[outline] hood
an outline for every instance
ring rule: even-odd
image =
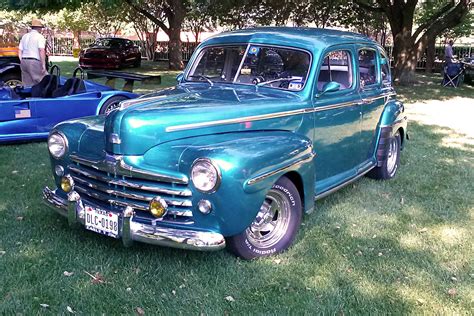
[[[86,48],[84,51],[84,53],[93,53],[100,54],[115,53],[119,50],[115,49],[114,49],[107,47],[103,47],[97,46],[99,47],[94,47]]]
[[[263,87],[257,89],[253,86],[215,84],[212,88],[206,84],[195,84],[182,84],[174,88],[164,90],[160,92],[124,102],[121,110],[112,112],[106,119],[105,127],[107,151],[114,154],[141,155],[151,148],[162,143],[178,139],[210,134],[240,131],[269,130],[295,130],[301,124],[302,116],[281,115],[282,112],[297,111],[308,106],[299,95],[291,92]]]

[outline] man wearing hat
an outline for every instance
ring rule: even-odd
[[[41,21],[37,19],[33,19],[31,25],[31,30],[21,38],[19,46],[19,57],[21,61],[22,79],[24,85],[31,86],[40,82],[47,73],[46,68],[46,54],[45,49],[46,41],[44,37],[40,32],[43,27],[43,25]]]

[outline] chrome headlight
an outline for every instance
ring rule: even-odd
[[[67,139],[64,135],[63,133],[58,132],[55,132],[51,133],[48,139],[48,148],[50,153],[54,158],[58,159],[64,156],[68,149],[68,144]]]
[[[206,193],[211,193],[216,191],[221,181],[221,175],[220,170],[216,164],[212,160],[205,158],[200,158],[195,160],[192,166],[191,171],[191,178],[194,185],[199,191]]]

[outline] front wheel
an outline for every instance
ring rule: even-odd
[[[123,96],[114,96],[110,98],[105,102],[104,103],[101,108],[99,114],[103,114],[107,115],[113,111],[119,108],[120,104],[120,102],[128,99],[127,97]]]
[[[256,217],[249,227],[240,234],[227,238],[227,244],[231,252],[244,259],[250,259],[267,256],[282,252],[290,246],[295,238],[301,223],[303,210],[300,196],[297,189],[290,179],[283,177],[277,181],[267,193],[264,201]]]
[[[396,174],[399,168],[400,162],[400,158],[401,138],[400,133],[398,130],[393,136],[389,138],[389,143],[388,143],[386,156],[382,163],[381,167],[376,167],[369,172],[368,176],[375,179],[386,180],[393,178]]]

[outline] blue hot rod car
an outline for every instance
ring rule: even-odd
[[[58,75],[49,74],[39,83],[31,87],[24,88],[20,87],[13,88],[7,84],[0,84],[0,142],[8,142],[41,139],[46,139],[51,128],[58,123],[69,119],[107,113],[116,107],[121,101],[139,96],[129,92],[115,90],[109,87],[79,78],[75,75],[68,79],[60,76],[55,65],[51,70]]]
[[[247,259],[269,255],[283,251],[292,243],[300,226],[303,214],[314,209],[315,199],[322,198],[364,175],[379,179],[389,179],[395,176],[400,166],[400,152],[407,134],[407,120],[402,103],[396,100],[386,53],[377,43],[361,35],[339,31],[304,28],[256,28],[220,34],[202,43],[196,50],[183,74],[179,75],[177,87],[136,99],[122,102],[119,109],[107,115],[61,123],[50,133],[48,143],[56,189],[44,188],[43,198],[72,224],[79,223],[89,230],[123,240],[125,246],[134,241],[191,249],[216,250],[226,246],[237,255]]]

